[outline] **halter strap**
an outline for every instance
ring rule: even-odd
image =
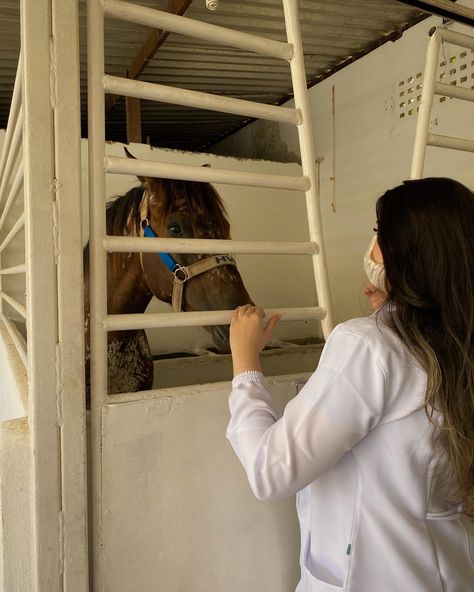
[[[160,258],[167,268],[174,275],[172,298],[172,311],[181,313],[184,284],[190,279],[218,267],[230,265],[234,266],[238,265],[230,254],[214,255],[193,263],[188,266],[182,266],[177,263],[169,253],[157,252]],[[140,206],[140,226],[143,236],[157,238],[158,236],[153,230],[149,222],[149,194],[145,189]],[[140,262],[146,279],[147,275],[143,263],[142,253],[140,251]]]

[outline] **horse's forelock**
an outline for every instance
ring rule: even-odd
[[[220,196],[213,186],[208,183],[195,182],[175,180],[161,180],[160,187],[156,187],[155,191],[160,191],[161,195],[156,195],[155,198],[159,205],[162,215],[166,217],[173,211],[187,211],[191,213],[197,213],[217,225],[224,236],[229,234],[229,224],[227,212],[224,204]]]
[[[229,233],[229,222],[225,206],[220,196],[213,186],[207,183],[162,179],[151,179],[149,183],[150,199],[150,205],[158,208],[160,217],[168,217],[170,213],[178,210],[200,215],[214,224],[219,228],[221,235],[227,237]],[[107,234],[112,235],[123,235],[131,222],[137,231],[140,224],[140,203],[143,196],[144,186],[131,188],[126,194],[115,199],[107,204]]]

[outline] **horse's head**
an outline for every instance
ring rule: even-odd
[[[228,255],[188,254],[174,253],[143,253],[142,258],[142,267],[147,283],[154,295],[163,301],[173,304],[173,310],[192,311],[233,309],[238,306],[252,302],[232,257]],[[230,239],[230,227],[224,205],[218,193],[210,184],[206,183],[150,178],[141,178],[144,189],[140,207],[140,222],[143,235],[175,238]],[[215,345],[219,352],[229,352],[229,326],[211,326],[206,328],[212,335]],[[173,273],[173,264],[178,266]]]

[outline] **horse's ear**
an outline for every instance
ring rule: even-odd
[[[130,151],[124,146],[123,148],[127,157],[128,158],[132,159],[136,159],[136,157],[132,155]],[[148,178],[137,175],[138,179],[140,180],[143,185],[147,184],[147,179]]]

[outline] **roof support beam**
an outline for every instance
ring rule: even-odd
[[[126,112],[127,134],[127,143],[142,143],[141,120],[140,99],[135,97],[127,97],[125,98],[126,102]]]
[[[159,29],[153,29],[148,36],[140,50],[127,70],[126,77],[130,79],[138,79],[148,64],[154,57],[156,53],[166,40],[170,32]],[[191,4],[193,0],[169,0],[168,4],[165,10],[170,13],[182,16]],[[107,95],[105,102],[105,111],[107,115],[121,97],[116,95]]]
[[[455,3],[451,0],[396,0],[404,4],[412,6],[429,13],[467,25],[474,26],[474,9],[468,7],[460,4]]]

